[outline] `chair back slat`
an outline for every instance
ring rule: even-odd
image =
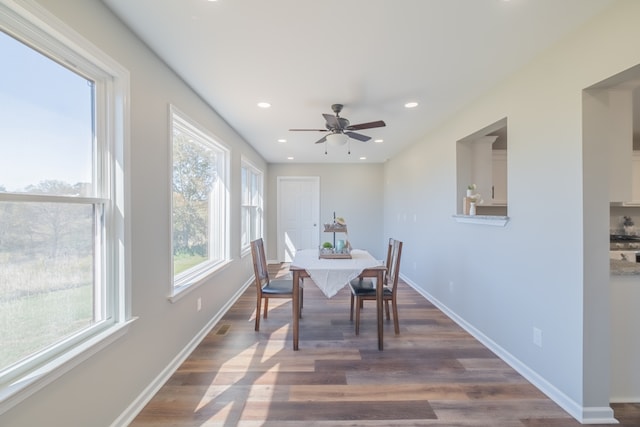
[[[389,264],[387,267],[387,272],[386,283],[389,288],[391,288],[394,293],[396,290],[399,276],[400,262],[403,242],[399,241],[400,240],[390,239],[393,240],[390,244],[390,259]]]
[[[393,250],[393,244],[394,240],[393,238],[389,238],[388,246],[387,257],[385,264],[388,268],[391,262],[391,261]]]
[[[253,263],[255,278],[256,285],[259,292],[265,286],[269,283],[269,278],[267,266],[264,249],[263,239],[261,238],[251,242],[251,247]]]

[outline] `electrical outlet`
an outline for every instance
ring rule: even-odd
[[[197,311],[199,312],[201,310],[202,306],[202,301],[200,297],[198,297],[197,300]]]
[[[534,327],[533,330],[533,343],[537,346],[541,348],[542,348],[542,331],[538,328]]]

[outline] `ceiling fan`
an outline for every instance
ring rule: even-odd
[[[352,131],[359,130],[368,129],[386,126],[385,122],[381,120],[359,124],[351,125],[349,121],[339,115],[343,108],[343,104],[333,104],[331,107],[335,115],[327,114],[322,114],[326,121],[325,125],[326,129],[290,129],[290,131],[310,131],[327,132],[329,133],[314,143],[316,144],[328,142],[334,145],[343,145],[350,138],[365,142],[371,139],[371,137]]]

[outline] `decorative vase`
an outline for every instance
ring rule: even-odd
[[[475,202],[471,202],[470,205],[469,215],[473,216],[476,215],[476,204]]]
[[[466,192],[466,196],[469,197],[473,196],[473,191],[475,191],[471,189],[467,189]]]

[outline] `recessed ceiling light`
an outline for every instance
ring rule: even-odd
[[[267,108],[271,107],[271,104],[267,102],[260,102],[256,105],[258,105],[258,107],[263,108]]]
[[[281,139],[283,138],[279,139],[276,141],[279,143],[285,143],[288,141],[285,139]]]
[[[365,156],[358,158],[361,160],[366,160],[367,158],[368,157],[363,157]]]
[[[287,160],[294,160],[294,157],[293,156],[289,156],[288,158],[287,156]]]
[[[418,106],[418,103],[416,102],[408,102],[404,105],[406,109],[407,108],[414,108]]]
[[[377,139],[373,141],[376,143],[382,143],[385,141],[382,139]]]

